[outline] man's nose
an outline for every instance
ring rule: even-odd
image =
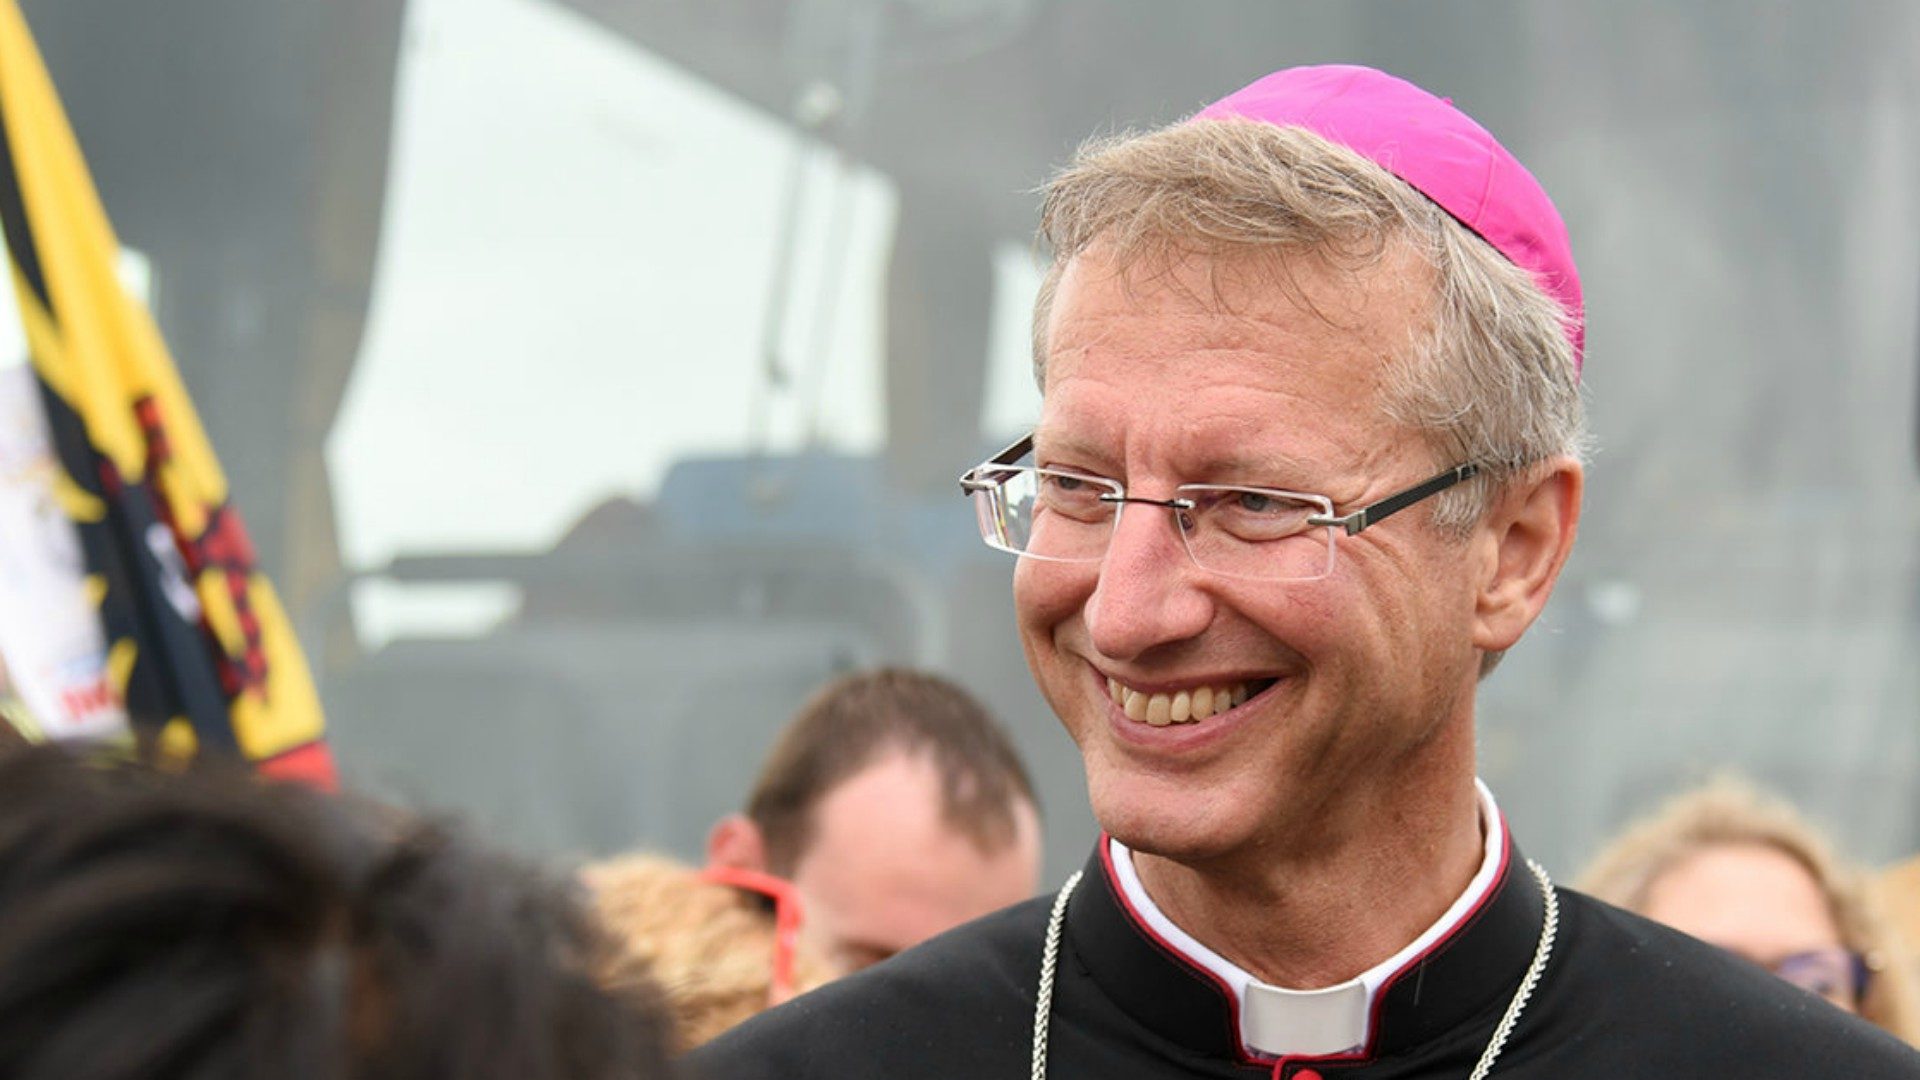
[[[1200,584],[1204,573],[1192,562],[1169,506],[1144,500],[1122,506],[1091,597],[1087,601],[1085,617],[1092,643],[1102,656],[1116,660],[1131,660],[1159,646],[1197,636],[1213,620],[1213,598]]]

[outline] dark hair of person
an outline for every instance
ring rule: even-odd
[[[615,998],[593,979],[604,948],[594,923],[551,880],[463,841],[447,829],[289,785],[258,781],[232,766],[196,765],[182,771],[86,763],[55,747],[0,756],[0,1071],[10,1080],[509,1080],[651,1080],[667,1075],[664,1016],[641,988]]]
[[[882,669],[843,677],[823,687],[807,702],[777,740],[750,794],[746,813],[763,834],[770,870],[788,875],[811,843],[814,809],[831,790],[889,754],[926,755],[940,775],[943,819],[985,852],[997,852],[1015,840],[1017,828],[1016,807],[1022,802],[1039,809],[1032,784],[1008,736],[971,695],[949,680],[932,674],[900,669]]]

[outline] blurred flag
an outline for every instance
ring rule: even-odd
[[[316,693],[296,639],[229,500],[226,482],[151,315],[115,275],[119,247],[16,0],[0,0],[0,210],[23,327],[54,462],[48,491],[78,532],[77,586],[98,611],[105,644],[98,658],[99,691],[89,704],[121,705],[132,725],[176,747],[238,751],[268,773],[331,785],[335,779]],[[12,680],[23,685],[33,676],[15,663]],[[55,738],[62,733],[40,715],[42,733]],[[9,532],[0,543],[13,546],[21,539]]]

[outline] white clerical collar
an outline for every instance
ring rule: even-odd
[[[1482,863],[1468,885],[1439,919],[1397,953],[1345,983],[1315,990],[1293,990],[1268,984],[1206,947],[1174,923],[1158,908],[1139,880],[1129,849],[1109,837],[1111,865],[1123,898],[1155,933],[1194,963],[1213,973],[1234,994],[1239,1006],[1239,1036],[1248,1054],[1268,1058],[1292,1055],[1322,1056],[1360,1049],[1370,1042],[1374,997],[1389,978],[1459,926],[1492,890],[1506,844],[1505,825],[1489,789],[1477,779],[1485,848]]]

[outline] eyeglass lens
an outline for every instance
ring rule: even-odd
[[[1788,956],[1768,966],[1779,977],[1803,989],[1843,1004],[1854,1005],[1865,990],[1866,965],[1858,956],[1842,947],[1806,951]]]
[[[1271,580],[1309,580],[1325,576],[1332,569],[1333,529],[1306,524],[1309,517],[1330,511],[1324,503],[1261,490],[1217,485],[1188,485],[1175,492],[1182,505],[1168,507],[1193,561],[1206,570],[1227,576]],[[998,549],[1047,560],[1096,562],[1105,556],[1123,507],[1123,490],[1113,482],[1049,469],[1007,467],[992,474],[993,485],[973,493],[983,539]],[[1160,512],[1149,500],[1127,500],[1142,503],[1131,512]]]

